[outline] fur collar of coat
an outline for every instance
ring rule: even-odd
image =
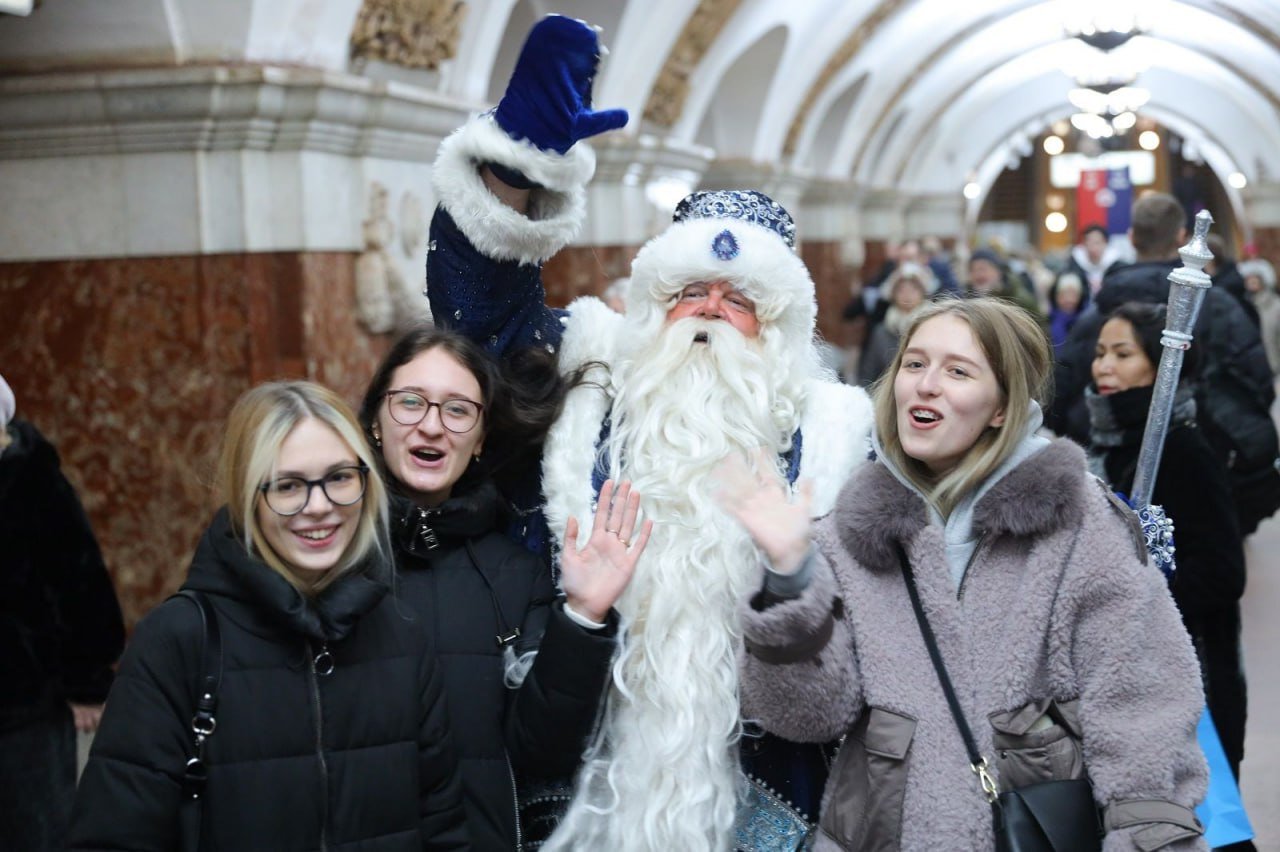
[[[1035,537],[1057,531],[1079,521],[1078,497],[1094,478],[1088,473],[1084,453],[1074,442],[1059,438],[1008,473],[974,508],[974,531],[997,536]],[[873,571],[898,570],[896,542],[907,547],[929,523],[929,513],[923,498],[898,480],[883,463],[873,463],[857,471],[842,491],[832,518],[843,546],[863,565]]]

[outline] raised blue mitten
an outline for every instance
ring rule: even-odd
[[[533,27],[522,49],[506,91],[494,113],[495,122],[512,138],[527,140],[538,148],[564,154],[579,140],[624,126],[629,118],[624,109],[591,111],[591,88],[598,65],[600,50],[596,31],[582,21],[559,15],[549,15]]]

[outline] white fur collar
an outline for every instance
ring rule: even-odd
[[[473,118],[442,141],[431,175],[440,202],[472,244],[486,256],[502,261],[513,260],[523,264],[540,264],[574,238],[585,216],[585,186],[595,171],[595,153],[584,143],[577,144],[563,156],[537,149],[528,142],[510,139],[487,113]],[[483,162],[496,162],[519,170],[542,187],[531,192],[528,217],[503,204],[484,184],[477,167]]]

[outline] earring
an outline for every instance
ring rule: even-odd
[[[481,453],[478,452],[473,455],[473,461],[477,463],[480,461],[481,457]]]
[[[373,434],[374,443],[376,448],[381,448],[382,444],[381,439],[379,434],[375,431]]]

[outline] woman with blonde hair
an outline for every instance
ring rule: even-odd
[[[1150,566],[1133,515],[1087,472],[1083,452],[1067,440],[1050,441],[1036,435],[1052,363],[1046,335],[1025,311],[995,299],[932,303],[913,317],[876,397],[875,462],[856,471],[834,509],[812,532],[804,492],[791,501],[770,475],[725,499],[726,507],[749,531],[767,561],[764,584],[744,608],[743,708],[770,731],[793,740],[820,742],[846,736],[826,788],[815,849],[997,849],[990,796],[1044,782],[1088,780],[1083,806],[1100,808],[1105,850],[1204,849],[1192,809],[1205,791],[1206,772],[1194,735],[1203,700],[1194,653],[1159,571]]]
[[[407,616],[388,593],[391,575],[389,547],[385,541],[387,496],[354,414],[334,393],[316,384],[295,381],[264,384],[245,393],[230,413],[217,479],[225,504],[200,542],[182,592],[190,600],[170,599],[142,620],[124,657],[77,796],[69,848],[156,850],[191,848],[299,850],[321,848],[388,850],[461,849],[467,846],[458,775],[436,664],[422,621]],[[212,693],[217,707],[202,749],[193,746],[193,719]],[[207,780],[193,788],[188,763],[195,757]],[[221,675],[216,689],[205,689],[209,674]]]

